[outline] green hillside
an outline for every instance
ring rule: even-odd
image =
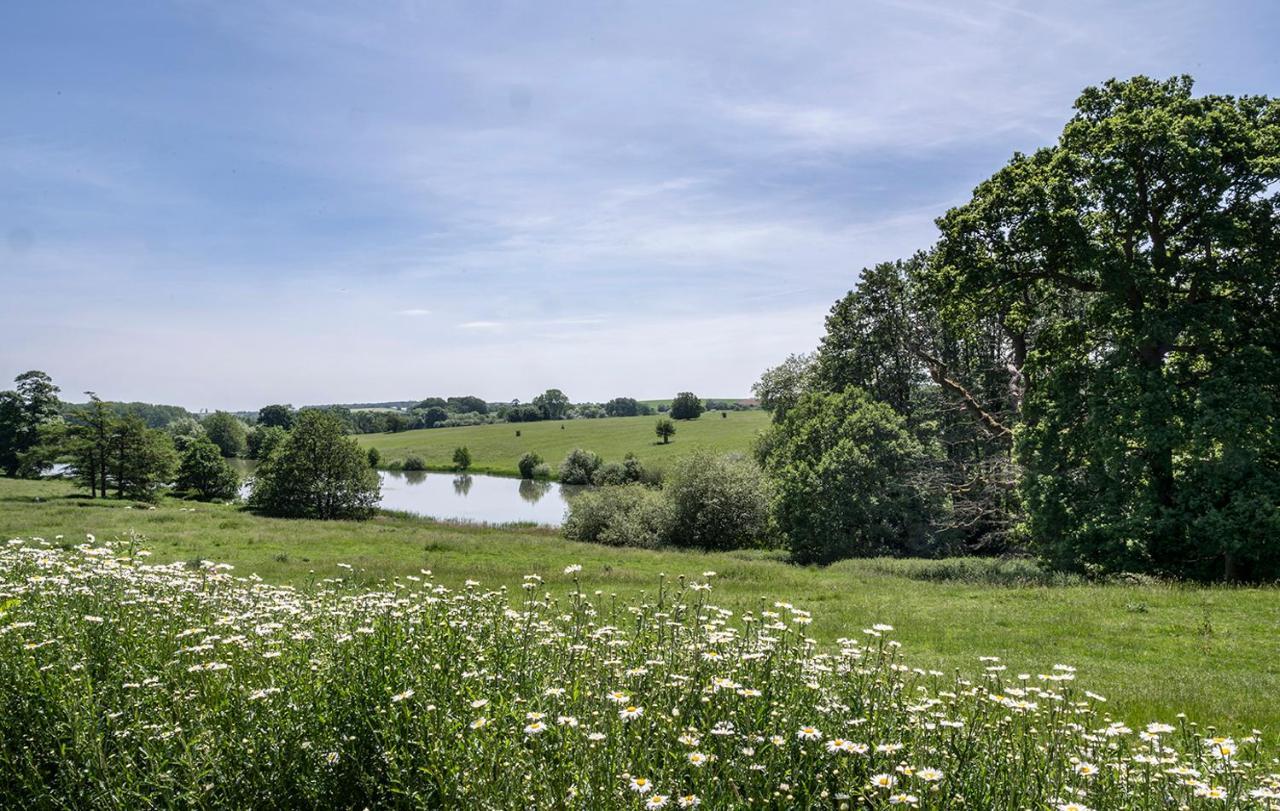
[[[472,457],[472,471],[518,476],[517,462],[525,452],[536,452],[554,469],[573,448],[582,448],[596,452],[608,461],[619,460],[628,452],[633,453],[648,466],[660,469],[695,450],[704,449],[720,452],[749,452],[754,437],[768,425],[769,415],[761,410],[705,414],[697,420],[677,422],[677,433],[670,444],[662,445],[653,432],[658,416],[499,424],[453,428],[424,429],[391,434],[362,435],[357,437],[363,445],[379,448],[384,465],[413,454],[422,457],[430,469],[451,470],[453,449],[460,446],[468,446]]]

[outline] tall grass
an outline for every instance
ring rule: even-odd
[[[633,602],[581,589],[574,566],[546,577],[571,584],[564,599],[550,597],[542,577],[527,575],[518,590],[436,582],[427,570],[366,589],[333,577],[299,589],[266,584],[211,563],[149,565],[142,549],[90,542],[69,550],[36,541],[11,541],[0,557],[0,807],[103,808],[175,807],[730,808],[734,807],[1044,809],[1277,808],[1280,792],[1275,756],[1252,733],[1232,739],[1178,717],[1136,731],[1107,717],[1105,699],[1077,688],[1070,666],[1024,675],[993,660],[973,676],[910,668],[887,626],[853,630],[833,646],[821,647],[804,636],[812,616],[797,605],[772,601],[740,614],[713,606],[716,576],[659,580],[652,592]]]

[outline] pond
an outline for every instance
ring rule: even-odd
[[[409,471],[380,471],[382,486],[379,506],[385,509],[403,511],[441,520],[459,520],[498,524],[502,523],[529,522],[541,525],[558,526],[563,522],[569,498],[583,487],[563,486],[556,482],[526,480],[480,474],[461,474]],[[241,496],[249,496],[247,481],[257,464],[247,460],[230,460],[246,483]],[[68,466],[58,464],[46,475],[55,476],[64,474]]]

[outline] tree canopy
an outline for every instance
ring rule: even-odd
[[[262,462],[256,471],[250,505],[269,514],[291,517],[325,519],[366,518],[372,515],[380,498],[380,480],[377,472],[370,467],[367,456],[355,439],[348,437],[342,419],[329,411],[308,409],[298,413],[294,426],[275,451]]]

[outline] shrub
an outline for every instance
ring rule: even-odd
[[[608,545],[654,548],[664,545],[668,540],[674,516],[671,504],[660,491],[633,484],[623,486],[602,488],[578,494],[570,502],[569,513],[563,528],[564,536],[572,540],[599,543]]]
[[[391,471],[402,471],[404,463],[403,460],[393,460],[386,465],[386,470]]]
[[[860,389],[851,388],[840,394],[814,393],[803,396],[770,431],[759,447],[776,487],[773,517],[797,563],[824,563],[855,556],[934,554],[945,549],[932,528],[942,507],[917,475],[929,458],[927,451],[905,427],[904,418],[889,405],[872,399]]]
[[[641,462],[629,452],[622,462],[612,462],[604,464],[593,474],[593,484],[601,486],[614,486],[632,483],[639,483],[645,480],[646,472]]]
[[[406,457],[401,465],[401,469],[407,471],[425,471],[427,468],[425,460],[420,456],[411,454]]]
[[[540,463],[533,468],[533,474],[532,478],[541,479],[550,478],[552,474],[552,471],[549,465],[545,463]]]
[[[591,484],[596,471],[601,465],[602,461],[598,455],[590,451],[574,448],[565,458],[561,464],[559,474],[560,481],[565,484],[582,485]]]
[[[375,447],[370,447],[367,452],[367,457],[370,467],[376,469],[379,465],[381,461],[381,452]]]
[[[237,497],[240,482],[239,477],[223,457],[218,446],[208,439],[201,437],[189,440],[182,455],[175,487],[178,491],[189,493],[203,500],[230,499]]]
[[[762,471],[751,461],[737,455],[716,455],[706,452],[698,452],[680,461],[674,469],[672,479],[664,490],[672,504],[674,514],[671,541],[674,545],[712,550],[723,550],[767,545],[769,531],[770,488]]]
[[[465,471],[470,467],[472,459],[469,450],[465,445],[454,449],[452,457],[453,464],[456,470]]]
[[[535,478],[535,471],[542,464],[543,460],[537,453],[531,452],[527,452],[521,456],[518,462],[518,467],[521,477],[525,479],[530,479]]]
[[[354,439],[346,436],[343,421],[336,415],[322,410],[305,410],[298,414],[293,431],[274,453],[260,465],[256,474],[250,505],[266,513],[280,516],[327,519],[368,517],[373,514],[380,496],[380,481],[377,473],[369,467],[368,458]]]

